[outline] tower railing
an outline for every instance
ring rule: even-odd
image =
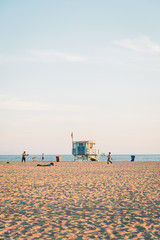
[[[99,149],[87,149],[86,152],[87,155],[99,155]]]

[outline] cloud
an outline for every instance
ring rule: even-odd
[[[87,60],[86,58],[74,55],[64,53],[55,51],[53,50],[31,50],[31,54],[33,58],[38,60],[38,59],[42,61],[59,61],[76,62],[83,62]]]
[[[51,63],[64,62],[86,62],[87,60],[88,59],[80,56],[79,56],[56,51],[52,50],[30,50],[28,51],[23,53],[23,55],[17,55],[19,54],[11,55],[0,55],[0,64],[1,64],[8,62],[12,62],[10,63],[17,62],[47,62]]]
[[[116,41],[114,42],[115,44],[123,47],[126,48],[136,51],[136,52],[149,53],[153,54],[154,53],[160,53],[160,46],[159,44],[154,42],[149,39],[149,37],[145,36],[143,36],[143,37],[131,39],[123,39],[119,41]]]
[[[28,111],[51,111],[55,110],[58,111],[67,111],[73,109],[73,106],[64,106],[48,104],[45,104],[37,102],[22,101],[16,98],[8,98],[8,97],[4,95],[0,95],[0,109],[7,110],[11,110]]]

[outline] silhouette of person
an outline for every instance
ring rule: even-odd
[[[112,163],[111,159],[112,161],[111,153],[110,151],[107,157],[107,164],[111,163],[112,165]]]
[[[26,160],[26,156],[30,155],[25,153],[27,152],[24,151],[22,155],[22,162],[25,162]]]

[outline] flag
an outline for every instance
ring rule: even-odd
[[[73,131],[71,134],[71,138],[73,139]]]

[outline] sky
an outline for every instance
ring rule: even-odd
[[[160,154],[160,24],[160,0],[83,0],[79,1],[71,0],[30,0],[26,1],[16,0],[0,0],[0,154],[21,154],[24,150],[30,154],[71,154],[72,145],[71,138],[71,132],[73,132],[74,140],[96,140],[95,148],[99,148],[101,153],[106,153],[110,151],[114,154]]]

